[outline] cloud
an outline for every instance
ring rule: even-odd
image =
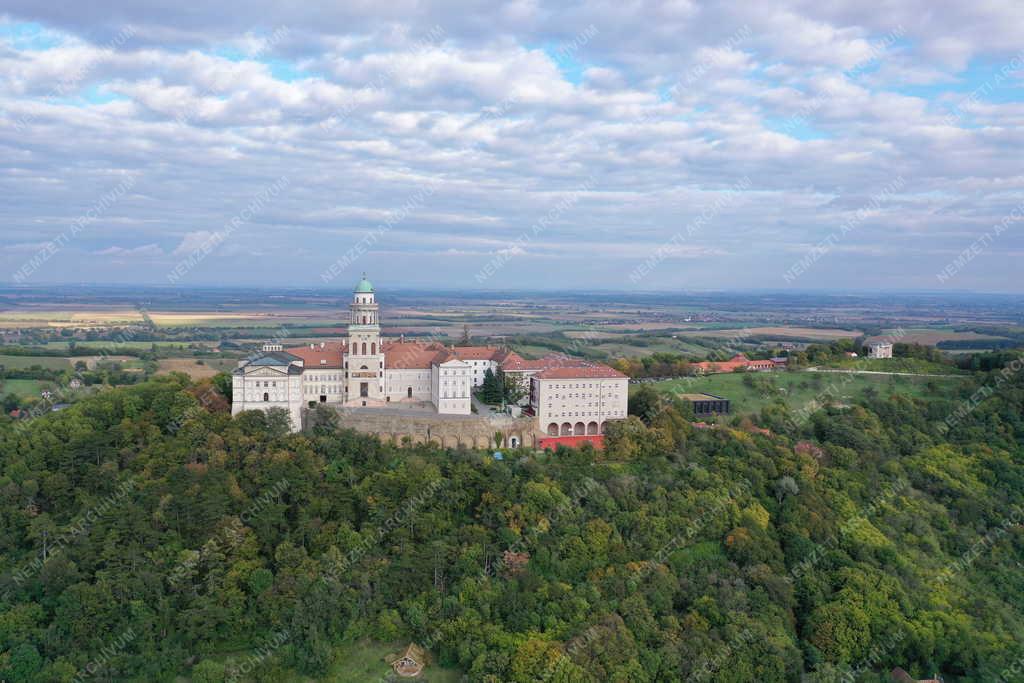
[[[179,243],[171,253],[175,256],[188,255],[193,253],[212,242],[215,238],[214,232],[210,231],[193,231],[185,234]]]
[[[517,264],[494,276],[494,286],[529,281],[551,287],[628,286],[628,272],[697,221],[700,233],[662,253],[678,266],[657,268],[643,285],[669,288],[728,277],[731,286],[775,286],[798,251],[819,242],[897,175],[907,180],[902,192],[865,220],[821,265],[841,255],[847,268],[814,268],[800,286],[858,286],[866,272],[878,285],[935,280],[926,254],[962,251],[1024,196],[1018,153],[1024,144],[1024,56],[1019,45],[1024,19],[1012,3],[969,6],[898,0],[881,12],[854,1],[783,0],[768,8],[713,1],[577,4],[524,0],[495,9],[439,2],[284,6],[269,0],[156,10],[129,0],[62,6],[9,0],[3,26],[41,25],[39,39],[0,42],[0,189],[13,200],[0,208],[0,234],[10,245],[0,264],[16,268],[35,247],[58,238],[127,174],[138,179],[131,191],[89,222],[82,244],[115,245],[53,270],[72,280],[161,281],[151,259],[189,257],[244,211],[248,217],[189,277],[224,283],[315,286],[320,272],[351,249],[377,280],[474,288],[479,262],[508,250]],[[1012,255],[1024,247],[1020,231],[1006,231],[983,271],[964,268],[958,287],[1020,288]],[[898,277],[876,257],[886,247],[923,255],[906,261]],[[284,176],[289,188],[255,211],[246,211],[261,190]],[[90,251],[75,245],[53,261]],[[129,24],[132,37],[114,42]],[[364,250],[366,234],[379,234]]]
[[[91,252],[94,256],[113,257],[119,260],[132,259],[150,259],[160,257],[164,255],[164,251],[156,244],[148,244],[136,247],[123,247],[115,245],[99,250]]]

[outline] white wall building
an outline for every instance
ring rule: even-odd
[[[868,349],[867,358],[893,358],[893,343],[878,342],[880,343],[873,343],[868,345]]]
[[[383,339],[380,334],[379,309],[371,283],[364,277],[355,288],[349,310],[348,337],[343,341],[326,341],[288,348],[272,343],[265,344],[262,352],[239,362],[232,376],[233,394],[232,415],[248,410],[286,409],[294,430],[300,429],[302,409],[320,403],[339,406],[378,408],[386,406],[433,407],[439,414],[471,415],[471,389],[482,384],[486,371],[504,370],[510,381],[519,381],[530,388],[530,404],[541,432],[557,435],[601,434],[606,420],[626,417],[627,377],[606,366],[569,357],[553,355],[531,362],[506,349],[484,346],[447,347],[439,343]]]
[[[288,410],[294,430],[301,426],[301,409],[312,404],[320,403],[359,407],[380,407],[391,403],[432,404],[440,414],[471,414],[470,393],[473,382],[473,367],[458,358],[456,352],[437,343],[396,341],[386,342],[380,335],[379,309],[371,283],[364,277],[355,288],[349,314],[348,337],[344,342],[332,341],[287,348],[279,344],[265,344],[262,353],[240,362],[233,373],[233,393],[232,414],[254,409],[263,410],[278,407]]]
[[[574,367],[554,367],[539,371],[530,378],[530,404],[541,431],[550,436],[569,436],[600,435],[604,433],[606,421],[623,419],[627,416],[628,394],[628,377],[613,369],[597,364],[591,364]]]

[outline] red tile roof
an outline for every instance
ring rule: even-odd
[[[304,360],[304,369],[315,368],[323,368],[338,369],[342,367],[342,356],[347,350],[344,343],[337,340],[313,344],[311,349],[309,344],[303,346],[287,348],[283,350]]]
[[[586,360],[565,355],[552,353],[536,360],[527,360],[511,351],[502,366],[505,371],[542,370],[555,367],[584,367],[594,364]]]
[[[543,359],[539,360],[528,360],[523,358],[514,352],[510,352],[502,363],[502,369],[507,372],[525,371],[534,370],[541,370],[548,366]]]
[[[457,346],[451,349],[452,353],[458,358],[462,360],[490,360],[497,361],[504,356],[505,351],[499,347],[481,346]]]
[[[541,379],[564,379],[587,378],[626,378],[626,375],[610,367],[598,364],[594,364],[587,366],[561,367],[548,368],[537,373],[534,377]]]
[[[429,369],[433,363],[440,363],[450,360],[455,357],[449,349],[436,342],[390,342],[384,344],[385,362],[385,368],[404,369]]]
[[[738,354],[729,360],[720,362],[706,361],[699,362],[691,364],[694,367],[699,368],[706,372],[717,372],[722,373],[733,372],[739,368],[768,369],[773,368],[781,364],[771,360],[750,360],[743,354]]]
[[[627,376],[605,365],[591,361],[562,354],[549,354],[537,360],[526,360],[514,352],[509,352],[501,367],[505,372],[528,371],[534,371],[534,376],[544,379],[597,378],[601,377],[616,378]]]

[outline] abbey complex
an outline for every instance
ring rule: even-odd
[[[355,414],[371,415],[374,411],[397,416],[413,416],[427,412],[438,415],[474,417],[472,390],[482,384],[487,371],[502,371],[506,381],[519,383],[526,391],[519,407],[523,415],[533,419],[535,432],[551,438],[601,436],[607,421],[626,418],[628,377],[610,367],[590,361],[555,354],[531,361],[506,348],[487,346],[447,346],[435,341],[388,339],[381,337],[379,309],[372,284],[364,276],[354,289],[346,340],[324,341],[286,348],[276,343],[265,344],[261,353],[241,361],[233,373],[233,415],[245,410],[284,408],[289,414],[293,430],[302,428],[304,411],[319,404],[356,409]]]

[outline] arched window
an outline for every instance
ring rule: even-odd
[[[376,353],[376,345],[374,341],[372,344],[371,342],[371,355],[375,355]]]
[[[412,396],[413,390],[411,386],[407,388],[407,396],[408,398],[412,398]]]
[[[362,355],[366,355],[367,353],[367,347],[366,342],[362,342],[361,351]]]
[[[367,324],[367,316],[363,315],[362,318],[362,324]]]
[[[265,402],[269,402],[269,393],[266,393],[266,391],[263,395],[263,401]]]

